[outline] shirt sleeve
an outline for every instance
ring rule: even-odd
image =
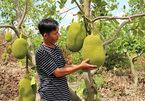
[[[57,68],[57,66],[55,62],[48,52],[47,51],[43,51],[38,55],[39,59],[39,69],[43,70],[48,76],[52,74],[53,74],[53,73]]]

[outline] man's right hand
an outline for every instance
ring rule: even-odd
[[[97,68],[97,65],[92,65],[88,64],[89,60],[88,58],[87,60],[81,61],[83,62],[79,65],[81,69],[88,69],[93,70]]]

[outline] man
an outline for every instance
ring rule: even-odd
[[[80,69],[89,69],[91,70],[96,68],[93,68],[98,66],[94,65],[91,65],[87,63],[90,60],[88,59],[86,60],[81,63],[82,64],[76,65],[66,65],[65,66],[66,62],[63,57],[61,51],[57,45],[55,44],[57,41],[60,35],[59,32],[59,25],[57,21],[51,18],[46,18],[39,22],[38,27],[39,30],[43,37],[43,42],[37,50],[36,53],[36,63],[37,71],[39,76],[40,82],[40,86],[38,90],[39,93],[41,98],[44,101],[70,101],[71,99],[70,100],[69,90],[67,82],[66,75],[72,74],[74,72]]]

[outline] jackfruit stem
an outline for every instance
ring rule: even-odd
[[[26,55],[26,77],[30,76],[29,75],[28,64],[28,55]]]
[[[20,38],[22,38],[22,32],[20,35]]]
[[[92,29],[91,31],[91,35],[94,35],[94,33]]]
[[[79,24],[80,20],[79,22],[80,18],[80,14],[78,14],[78,18],[77,21]]]
[[[90,26],[91,26],[91,35],[94,35],[93,26],[92,22]]]

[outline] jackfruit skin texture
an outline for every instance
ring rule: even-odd
[[[105,54],[104,49],[102,45],[102,40],[98,37],[100,36],[89,35],[85,38],[84,43],[82,48],[82,52],[81,52],[83,60],[85,60],[89,58],[90,59],[89,64],[96,65],[98,66],[96,67],[99,67],[104,64],[105,60]]]
[[[27,77],[26,77],[22,79],[21,79],[18,85],[18,90],[19,94],[18,99],[19,97],[19,101],[35,101],[36,95],[36,83],[35,85],[31,85],[31,78]]]
[[[2,57],[3,62],[6,58],[6,53],[3,53],[2,56]]]
[[[15,58],[20,59],[24,58],[26,56],[27,52],[27,41],[26,40],[22,38],[17,38],[19,39],[16,39],[12,46],[12,52]]]
[[[5,39],[8,43],[9,42],[12,40],[12,34],[9,32],[8,31],[5,35]]]
[[[11,44],[10,46],[9,44],[6,48],[7,53],[11,54],[12,50]]]
[[[68,30],[67,37],[67,46],[70,51],[75,52],[79,51],[82,47],[84,40],[86,36],[86,31],[84,26],[80,23],[75,22],[71,24]]]

